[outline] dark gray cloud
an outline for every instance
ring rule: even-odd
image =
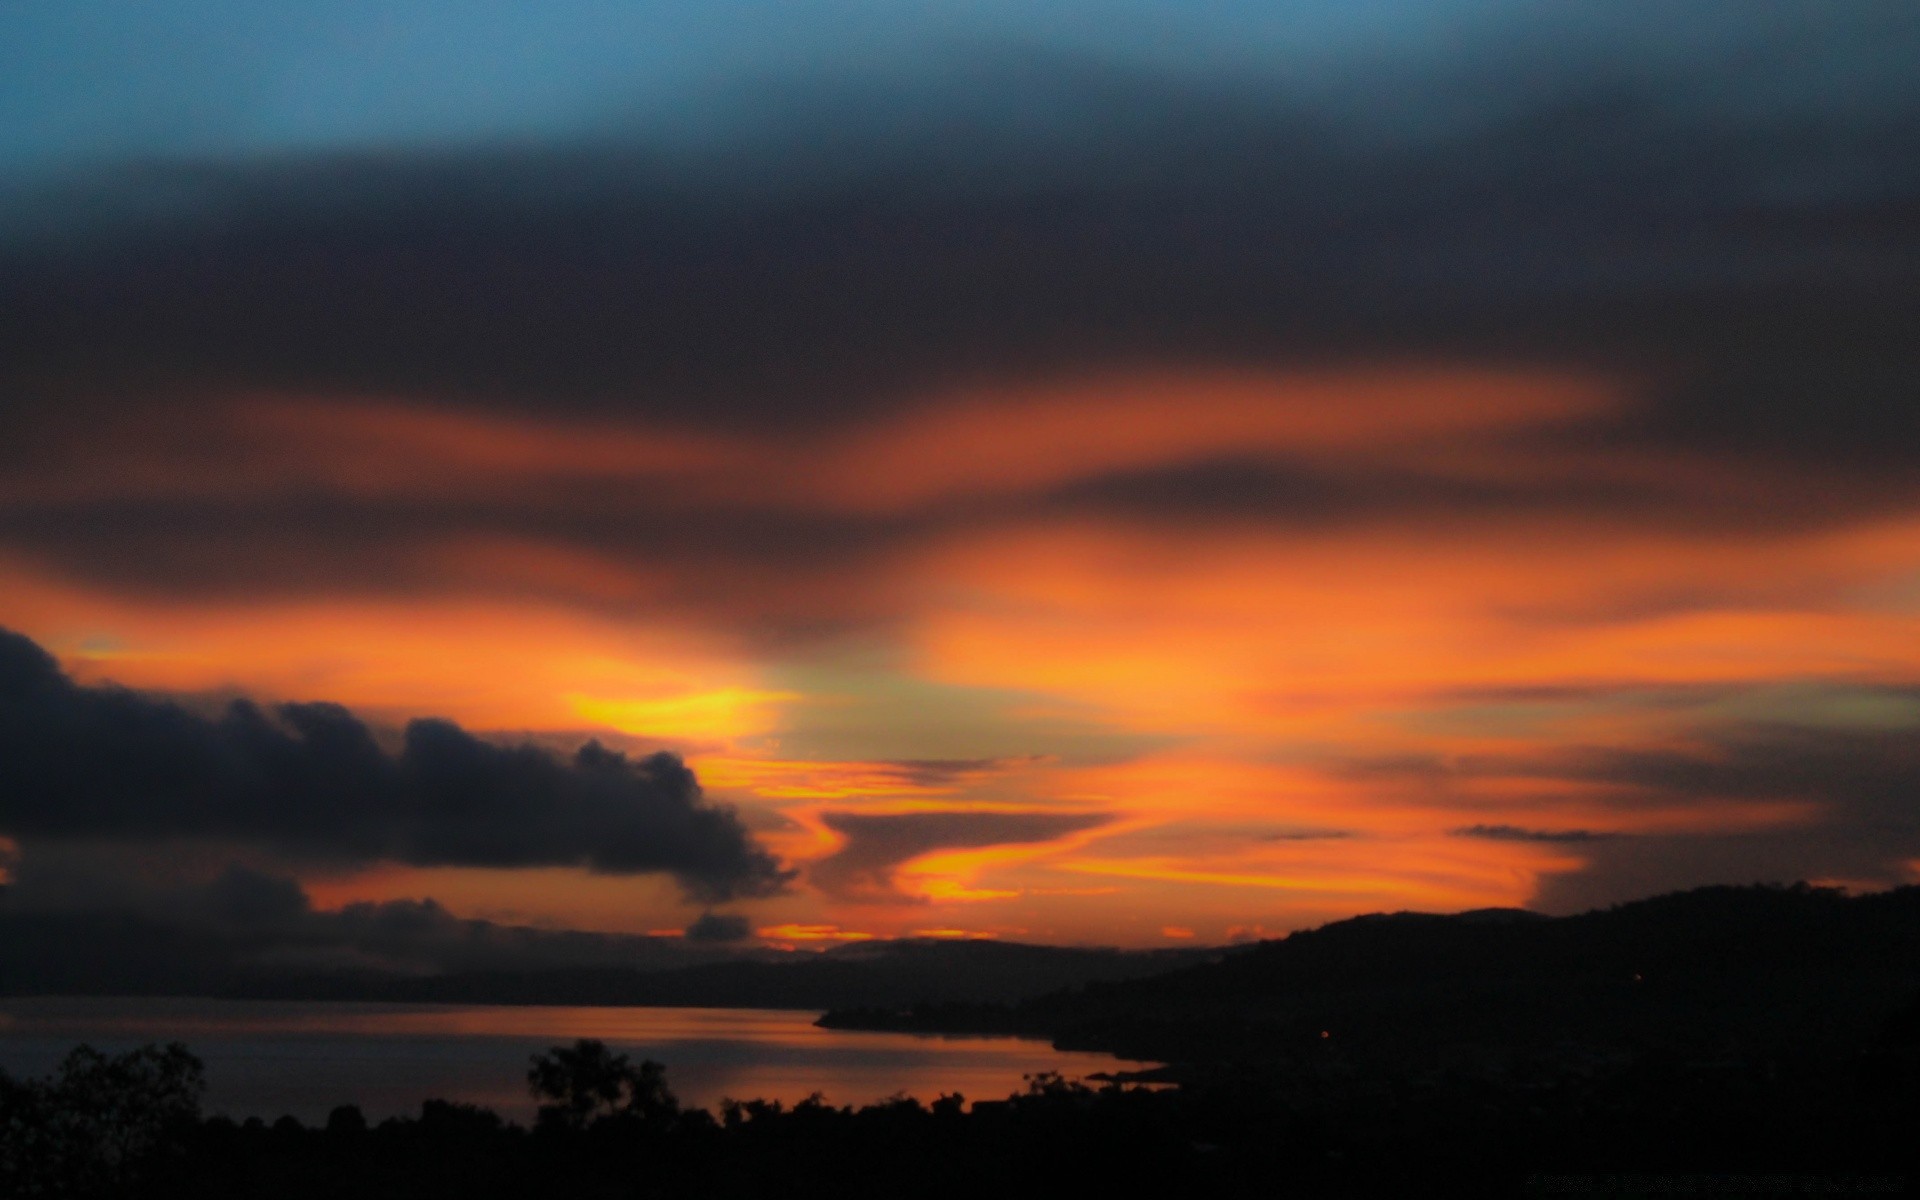
[[[1521,826],[1492,820],[1452,829],[1452,836],[1563,845],[1584,861],[1575,871],[1543,877],[1532,905],[1551,912],[1575,912],[1704,884],[1786,883],[1810,879],[1884,888],[1909,882],[1920,855],[1920,728],[1908,723],[1873,726],[1798,723],[1780,720],[1704,720],[1696,717],[1662,746],[1567,747],[1520,755],[1404,755],[1328,763],[1329,771],[1352,778],[1397,782],[1414,788],[1454,811],[1473,802],[1479,784],[1497,782],[1500,809],[1523,797],[1549,809],[1574,794],[1583,808],[1598,803],[1615,809],[1621,830]],[[1893,718],[1911,709],[1912,685],[1845,688],[1853,715],[1879,705]],[[1647,811],[1714,813],[1721,826],[1674,832],[1636,829]],[[1766,692],[1717,686],[1674,690],[1672,707],[1713,700],[1757,705]],[[1548,690],[1533,700],[1585,702],[1589,691],[1577,687],[1560,695]]]
[[[1727,470],[1646,482],[1465,483],[1438,474],[1248,459],[1100,475],[1013,507],[1090,509],[1139,519],[1334,522],[1436,514],[1577,510],[1640,523],[1780,528],[1914,506],[1920,362],[1910,323],[1920,292],[1920,86],[1884,64],[1920,54],[1920,18],[1910,5],[1781,6],[1760,21],[1718,14],[1688,60],[1671,57],[1668,18],[1554,23],[1487,36],[1444,65],[1362,64],[1338,97],[1311,99],[1249,73],[1210,81],[1000,47],[933,74],[968,84],[927,96],[858,86],[780,93],[777,118],[679,155],[624,141],[450,151],[121,164],[0,214],[0,381],[11,410],[0,480],[89,455],[154,415],[215,459],[246,451],[208,400],[262,394],[366,397],[454,412],[623,419],[714,431],[830,431],[923,402],[946,386],[1148,365],[1285,367],[1402,360],[1543,364],[1617,372],[1645,385],[1646,404],[1552,433],[1549,443],[1602,455],[1684,452],[1766,485],[1719,489]],[[395,500],[314,484],[243,496],[20,497],[0,506],[0,544],[89,578],[178,592],[406,581],[420,544],[459,535],[516,536],[723,574],[727,563],[837,573],[952,524],[1009,519],[1004,506],[857,518],[694,501],[663,486],[557,488],[535,499]]]
[[[1286,842],[1346,839],[1355,836],[1352,831],[1337,829],[1298,829],[1264,833],[1257,836],[1259,841]]]
[[[1553,912],[1572,912],[1707,883],[1735,884],[1835,880],[1874,887],[1906,883],[1920,854],[1920,727],[1863,728],[1748,721],[1696,727],[1684,745],[1659,748],[1594,748],[1523,758],[1485,756],[1376,765],[1372,768],[1468,793],[1475,779],[1534,780],[1544,801],[1565,785],[1577,784],[1584,799],[1613,805],[1627,826],[1645,809],[1706,810],[1711,804],[1804,804],[1807,815],[1777,823],[1733,820],[1727,829],[1623,834],[1577,829],[1539,829],[1488,823],[1451,830],[1455,836],[1558,843],[1575,847],[1586,863],[1579,870],[1543,878],[1534,906]],[[1892,687],[1886,694],[1905,698],[1912,689]]]
[[[753,926],[745,915],[708,912],[702,915],[684,929],[683,936],[688,942],[723,944],[741,942],[753,936]]]
[[[1590,843],[1622,836],[1615,833],[1597,832],[1583,829],[1549,830],[1532,829],[1508,824],[1477,824],[1450,830],[1452,836],[1502,841],[1521,841],[1555,843]]]
[[[894,869],[909,860],[938,850],[1049,842],[1108,823],[1113,817],[1105,813],[1073,813],[944,811],[894,814],[822,813],[822,822],[845,840],[837,852],[811,865],[807,878],[817,887],[838,897],[868,900],[902,899],[894,880]]]
[[[596,966],[650,969],[683,965],[702,957],[688,952],[681,939],[526,926],[456,916],[432,899],[350,903],[336,912],[315,912],[293,930],[304,937],[279,952],[280,961],[291,963],[293,950],[303,945],[337,955],[339,946],[370,961],[394,964],[403,970],[441,972],[472,970],[521,971]]]
[[[1289,461],[1284,455],[1239,453],[1137,469],[1102,472],[1020,501],[1031,511],[1118,517],[1173,526],[1240,522],[1275,527],[1320,528],[1421,519],[1459,523],[1522,513],[1539,518],[1604,516],[1616,522],[1687,532],[1732,533],[1814,527],[1879,511],[1903,511],[1920,498],[1905,488],[1888,488],[1883,481],[1832,480],[1825,475],[1771,474],[1772,496],[1759,497],[1759,475],[1738,483],[1676,471],[1656,480],[1544,475],[1533,479],[1469,479],[1417,462],[1392,467],[1363,461]],[[1506,447],[1517,459],[1546,444],[1564,450],[1568,437],[1544,435]]]
[[[1704,730],[1690,748],[1596,750],[1573,755],[1564,770],[1572,778],[1625,785],[1637,795],[1657,800],[1811,801],[1838,815],[1910,837],[1920,833],[1920,727],[1866,728],[1797,725],[1777,722],[1741,722]],[[1907,689],[1893,689],[1895,695],[1907,695]]]
[[[1900,861],[1900,854],[1913,855],[1920,842],[1910,836],[1892,845],[1880,841],[1868,830],[1842,822],[1767,831],[1679,835],[1646,835],[1580,847],[1587,864],[1582,870],[1544,877],[1529,907],[1556,914],[1573,913],[1696,887],[1714,885],[1785,884],[1803,881],[1875,889],[1898,886],[1911,880]]]
[[[305,890],[295,878],[266,873],[233,864],[201,892],[200,898],[206,913],[215,924],[232,928],[286,928],[309,917],[311,906]]]
[[[927,787],[945,787],[1001,773],[1043,760],[1034,756],[1021,757],[997,757],[954,759],[907,759],[887,761],[876,764],[876,768],[903,783]]]
[[[0,902],[0,963],[9,989],[36,989],[74,979],[117,980],[116,987],[182,985],[206,990],[241,978],[363,972],[414,977],[468,971],[530,971],[590,967],[666,969],[738,954],[740,946],[721,948],[718,939],[690,939],[545,928],[458,917],[431,898],[353,903],[332,911],[314,909],[303,887],[290,876],[233,862],[214,869],[195,863],[171,872],[148,856],[137,863],[145,877],[131,884],[123,877],[128,854],[90,846],[28,856],[19,877]],[[178,952],[178,961],[153,961],[134,944],[142,940]],[[98,938],[73,940],[74,931],[90,931]]]
[[[80,687],[64,676],[52,658],[26,638],[0,630],[0,831],[30,847],[37,841],[195,839],[260,844],[290,854],[352,860],[499,867],[569,864],[608,873],[669,872],[693,898],[715,900],[775,893],[789,877],[728,809],[706,801],[692,773],[677,757],[662,753],[635,761],[590,741],[568,759],[533,745],[495,746],[444,720],[413,720],[397,753],[382,748],[369,728],[340,706],[313,703],[281,705],[271,712],[239,700],[218,717],[206,717],[177,703],[112,687]]]

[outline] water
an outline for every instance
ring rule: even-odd
[[[1103,1054],[1056,1051],[1044,1042],[1007,1038],[956,1038],[818,1029],[811,1011],[736,1009],[416,1005],[149,998],[19,998],[0,1000],[0,1067],[16,1075],[44,1075],[78,1041],[115,1053],[149,1042],[182,1041],[206,1063],[208,1113],[319,1122],[336,1104],[357,1103],[371,1119],[417,1114],[421,1100],[431,1097],[483,1105],[517,1121],[531,1120],[534,1105],[523,1084],[530,1055],[578,1038],[599,1038],[620,1052],[665,1063],[668,1083],[684,1104],[714,1109],[727,1097],[795,1102],[817,1091],[833,1104],[865,1104],[900,1092],[925,1100],[954,1091],[973,1099],[996,1099],[1024,1089],[1024,1075],[1053,1070],[1072,1079],[1130,1066]]]

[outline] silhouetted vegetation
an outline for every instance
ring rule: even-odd
[[[534,1056],[528,1074],[528,1087],[542,1102],[538,1112],[541,1124],[585,1128],[603,1120],[614,1119],[658,1125],[671,1122],[679,1112],[679,1104],[665,1083],[663,1065],[649,1060],[635,1066],[627,1055],[613,1053],[599,1040],[581,1039],[571,1047],[555,1047],[546,1054]]]
[[[0,1072],[0,1197],[119,1195],[175,1163],[199,1119],[203,1079],[202,1064],[179,1043],[149,1047],[111,1057],[84,1045],[74,1048],[49,1079],[21,1081]]]
[[[140,1087],[121,1099],[59,1081],[8,1086],[5,1115],[13,1154],[28,1116],[97,1140],[104,1152],[91,1160],[72,1139],[57,1153],[9,1157],[6,1196],[254,1198],[415,1197],[956,1197],[1126,1194],[1344,1197],[1678,1191],[1748,1194],[1897,1190],[1909,1178],[1920,1111],[1920,1066],[1909,1047],[1893,1047],[1812,1068],[1648,1060],[1603,1078],[1571,1076],[1505,1088],[1462,1076],[1410,1088],[1357,1081],[1313,1093],[1251,1078],[1157,1091],[1036,1076],[1022,1095],[969,1105],[957,1095],[925,1103],[903,1096],[857,1109],[824,1103],[726,1102],[718,1115],[674,1105],[658,1070],[634,1066],[588,1042],[542,1055],[533,1088],[557,1104],[530,1130],[477,1107],[427,1100],[417,1117],[367,1123],[356,1108],[340,1107],[317,1129],[293,1120],[192,1119],[173,1087]],[[153,1079],[148,1063],[183,1053],[176,1048],[108,1059],[80,1050],[81,1071]]]

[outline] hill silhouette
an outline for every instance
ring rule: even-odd
[[[1920,990],[1920,887],[1858,896],[1802,884],[1791,886],[1711,887],[1557,919],[1514,909],[1446,915],[1403,913],[1362,916],[1264,943],[1216,961],[1133,981],[1095,982],[1009,1005],[942,1005],[829,1012],[822,1023],[838,1027],[1019,1033],[1050,1038],[1064,1048],[1105,1050],[1130,1058],[1183,1064],[1188,1073],[1279,1068],[1319,1075],[1592,1070],[1654,1054],[1699,1062],[1833,1058],[1884,1038]]]
[[[857,943],[820,952],[749,951],[736,958],[668,967],[590,965],[412,974],[352,967],[304,968],[275,960],[245,938],[170,926],[132,913],[0,913],[0,995],[170,995],[224,998],[452,1003],[793,1008],[821,1010],[844,1006],[900,1005],[926,1001],[1009,1003],[1094,981],[1114,981],[1153,975],[1220,956],[1216,949],[1142,950],[1031,945],[990,940],[900,939]]]
[[[593,1042],[536,1056],[528,1080],[545,1105],[540,1123],[523,1129],[486,1110],[428,1098],[418,1116],[369,1124],[357,1108],[339,1107],[323,1126],[198,1116],[200,1066],[183,1047],[151,1047],[112,1059],[81,1047],[47,1080],[0,1078],[0,1191],[77,1196],[683,1196],[1059,1196],[1083,1191],[1207,1196],[1648,1195],[1886,1194],[1908,1190],[1917,1168],[1913,1135],[1920,1108],[1920,887],[1862,896],[1801,886],[1700,889],[1565,918],[1498,910],[1444,916],[1402,913],[1355,918],[1144,978],[1097,980],[1011,1003],[939,998],[830,1014],[826,1022],[951,1031],[1016,1031],[1173,1062],[1176,1088],[1089,1087],[1046,1074],[1012,1097],[893,1098],[864,1108],[726,1101],[717,1113],[677,1107],[659,1063],[633,1064]],[[971,962],[975,996],[1009,980],[1008,963],[1057,964],[1042,948],[905,942],[810,958],[869,986],[891,969],[909,990]],[[129,1149],[110,1161],[95,1152],[103,1134]]]
[[[984,940],[898,939],[788,956],[778,961],[723,961],[660,971],[590,968],[526,972],[470,972],[418,979],[361,980],[352,985],[360,995],[377,991],[379,999],[423,1002],[560,1004],[827,1009],[849,1005],[902,1005],[934,997],[952,1003],[1010,1003],[1076,986],[1149,977],[1217,956],[1216,950],[1143,951],[1045,946]],[[281,987],[312,994],[321,981],[281,981]]]

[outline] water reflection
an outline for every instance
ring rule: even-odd
[[[972,1099],[1001,1097],[1021,1089],[1024,1075],[1048,1070],[1079,1078],[1120,1065],[1107,1055],[1056,1051],[1044,1043],[1007,1038],[943,1038],[819,1029],[810,1011],[740,1009],[463,1006],[101,998],[32,998],[0,1001],[0,1066],[15,1074],[46,1072],[77,1041],[116,1051],[149,1041],[183,1040],[208,1064],[208,1111],[318,1121],[336,1104],[357,1103],[373,1118],[413,1113],[427,1096],[485,1105],[519,1120],[531,1119],[533,1105],[522,1084],[528,1055],[583,1036],[667,1064],[669,1084],[686,1104],[713,1107],[726,1097],[796,1101],[817,1090],[835,1104],[863,1104],[900,1092],[926,1099],[956,1091]]]

